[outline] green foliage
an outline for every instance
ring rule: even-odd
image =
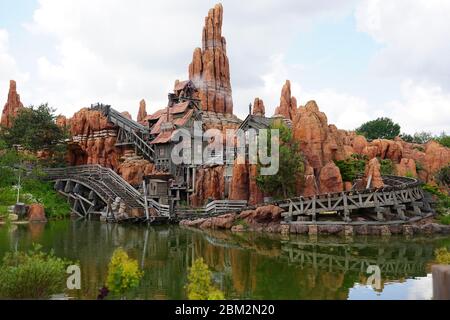
[[[14,205],[17,200],[17,186],[19,179],[19,174],[21,179],[20,201],[26,204],[39,203],[45,206],[46,213],[49,218],[60,218],[69,215],[70,211],[70,207],[65,199],[53,189],[52,183],[40,179],[43,174],[40,170],[36,159],[32,156],[25,154],[16,152],[15,150],[6,150],[0,158],[0,206],[8,207]],[[31,172],[24,170],[24,167],[34,167]]]
[[[382,175],[392,175],[394,172],[394,165],[391,159],[379,159],[380,165],[380,170]]]
[[[271,130],[279,130],[279,150],[270,150],[270,144],[269,147],[272,157],[278,156],[279,160],[279,169],[276,175],[261,175],[261,169],[262,165],[258,162],[258,175],[256,178],[256,182],[259,189],[276,198],[280,197],[284,198],[295,195],[297,180],[303,176],[304,168],[304,162],[297,143],[293,139],[292,131],[281,121],[274,121],[269,128],[268,141],[271,141]]]
[[[450,224],[450,197],[449,195],[445,193],[440,191],[438,187],[433,185],[426,184],[422,187],[424,191],[429,193],[433,195],[436,199],[436,203],[434,204],[434,208],[436,211],[438,215],[438,220],[443,224]]]
[[[365,158],[359,155],[355,154],[349,158],[345,160],[339,160],[335,161],[336,166],[338,167],[341,173],[343,181],[353,182],[357,177],[359,175],[364,173],[366,163]]]
[[[419,161],[415,160],[416,170],[417,172],[425,170],[424,169],[424,168],[423,164]]]
[[[2,138],[6,143],[8,147],[12,147],[14,145],[20,145],[26,149],[35,152],[41,150],[54,150],[57,145],[65,138],[65,133],[61,128],[56,125],[54,111],[56,111],[45,104],[38,107],[23,108],[14,120],[11,128],[2,130]]]
[[[443,132],[440,136],[433,138],[442,145],[446,147],[450,148],[450,136]]]
[[[436,180],[440,185],[445,186],[450,186],[450,165],[440,169],[436,174],[435,176]]]
[[[218,289],[213,286],[211,273],[201,257],[195,260],[192,266],[189,271],[188,277],[187,294],[189,300],[224,300],[224,294]]]
[[[7,253],[3,259],[3,262],[0,268],[0,298],[9,299],[48,299],[51,295],[56,294],[63,293],[66,285],[66,269],[71,263],[68,261],[54,256],[53,252],[48,254],[41,251],[41,247],[37,246],[28,252],[21,252]]]
[[[404,133],[403,132],[400,136],[400,138],[404,141],[409,143],[413,143],[414,141],[414,137],[412,135]]]
[[[436,250],[435,249],[436,262],[439,264],[450,264],[450,253],[446,247],[444,247]]]
[[[400,126],[392,121],[391,119],[387,118],[378,118],[378,119],[371,121],[365,123],[355,130],[359,134],[365,136],[368,140],[381,139],[393,139],[398,136],[399,136],[400,132]]]
[[[106,286],[110,290],[112,294],[123,296],[130,290],[138,287],[141,279],[144,273],[139,269],[137,260],[129,258],[128,254],[121,248],[117,248],[114,252],[108,267],[108,273]]]

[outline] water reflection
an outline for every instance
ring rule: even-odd
[[[315,240],[300,236],[286,238],[276,235],[248,234],[234,234],[227,232],[190,230],[177,227],[149,227],[106,224],[90,221],[60,221],[38,226],[20,226],[14,231],[0,230],[0,255],[9,250],[25,250],[37,241],[46,249],[54,249],[56,254],[80,262],[82,276],[82,290],[70,294],[81,299],[94,299],[106,279],[107,265],[114,250],[121,245],[130,256],[138,260],[145,273],[141,286],[130,294],[130,298],[143,299],[185,299],[185,287],[188,268],[196,258],[203,257],[213,272],[214,280],[228,298],[255,299],[348,299],[351,289],[360,283],[365,284],[368,276],[366,272],[368,265],[377,265],[381,268],[382,284],[381,295],[385,294],[384,286],[393,282],[403,283],[407,279],[427,276],[427,268],[437,247],[450,246],[450,238],[413,238],[391,237],[388,241],[377,238],[356,238],[348,242],[344,238],[322,237]],[[358,297],[358,290],[352,289],[352,297]]]

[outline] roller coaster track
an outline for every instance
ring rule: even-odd
[[[413,211],[415,216],[423,216],[422,211],[430,211],[429,203],[425,198],[421,186],[421,182],[416,179],[394,176],[382,176],[386,187],[378,189],[368,189],[361,191],[351,191],[306,197],[300,197],[277,201],[271,203],[286,210],[282,214],[286,222],[292,223],[315,224],[321,224],[320,218],[332,214],[336,214],[342,217],[345,221],[333,223],[351,223],[351,213],[359,209],[363,209],[376,213],[377,222],[384,222],[384,214],[396,214],[399,221],[408,221],[407,210]],[[84,215],[98,206],[99,201],[107,205],[113,202],[118,198],[130,209],[141,209],[150,208],[154,210],[158,216],[170,216],[169,206],[160,204],[152,200],[146,200],[142,194],[111,169],[96,165],[86,165],[81,166],[51,169],[46,169],[47,179],[55,181],[55,188],[62,193],[82,203],[79,207],[87,206],[90,210],[83,208],[73,210]],[[239,204],[239,208],[230,204],[225,203],[221,206],[229,207],[231,211],[241,211],[246,209],[244,204]],[[224,214],[223,210],[216,214]],[[98,202],[93,202],[94,198]]]
[[[90,106],[92,110],[100,111],[108,120],[119,128],[118,137],[116,145],[119,146],[128,145],[132,145],[143,154],[142,155],[151,161],[154,161],[154,150],[149,143],[149,129],[135,121],[128,119],[119,112],[107,105],[99,104]]]
[[[367,209],[372,211],[377,214],[377,219],[380,223],[384,221],[384,214],[395,213],[400,221],[406,221],[407,219],[405,212],[407,208],[412,210],[416,216],[422,216],[422,208],[426,211],[431,211],[428,201],[426,201],[423,191],[421,187],[422,183],[418,179],[396,176],[383,176],[383,180],[385,187],[377,189],[367,189],[360,191],[350,191],[305,197],[292,198],[274,203],[287,211],[282,214],[286,222],[294,222],[299,221],[306,224],[316,224],[319,217],[331,214],[337,214],[343,217],[345,223],[351,222],[351,212],[361,209]]]

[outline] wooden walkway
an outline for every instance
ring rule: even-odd
[[[385,214],[395,214],[398,220],[404,221],[407,220],[406,211],[410,210],[417,216],[422,216],[424,211],[429,212],[431,209],[427,201],[424,201],[424,194],[420,183],[417,179],[394,176],[384,176],[383,180],[386,186],[380,189],[368,189],[361,191],[351,191],[321,195],[310,197],[300,197],[285,200],[275,203],[286,211],[282,214],[286,222],[297,222],[314,223],[327,216],[333,215],[337,215],[341,217],[343,223],[348,223],[352,221],[352,213],[360,209],[372,211],[376,216],[376,220],[381,222],[385,220]]]

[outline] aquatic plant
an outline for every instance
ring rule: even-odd
[[[5,299],[48,299],[54,294],[58,294],[64,292],[66,283],[66,267],[72,263],[67,260],[56,257],[53,252],[45,253],[42,251],[40,246],[36,245],[33,249],[27,252],[20,252],[6,253],[0,268],[0,298]]]
[[[107,288],[112,294],[121,296],[122,297],[130,290],[138,287],[141,279],[144,273],[139,269],[137,260],[131,259],[128,255],[122,248],[117,248],[114,252],[108,267]]]
[[[195,260],[191,268],[189,269],[187,291],[187,295],[189,300],[224,300],[224,296],[223,292],[213,286],[212,279],[212,275],[209,269],[207,264],[205,264],[202,258],[200,258]]]

